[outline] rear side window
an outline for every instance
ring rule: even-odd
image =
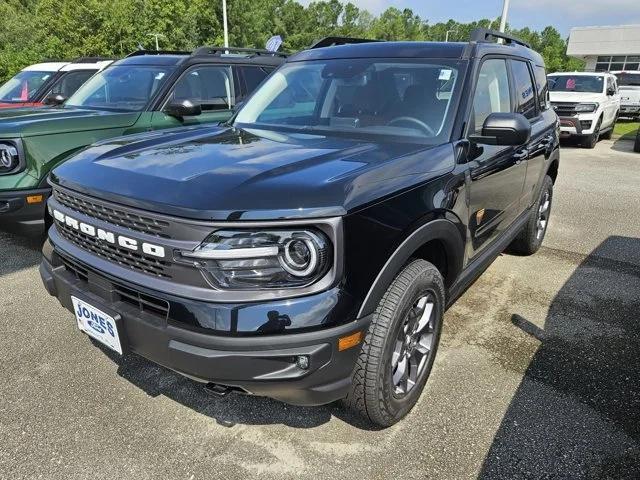
[[[531,76],[527,63],[523,61],[513,60],[511,61],[515,87],[516,98],[517,100],[516,111],[521,114],[530,119],[536,117],[536,99]]]
[[[97,70],[79,70],[77,71],[73,71],[63,76],[53,87],[49,93],[52,94],[59,94],[66,98],[68,98],[74,94],[85,82],[95,74]]]
[[[203,111],[222,110],[226,110],[232,108],[235,103],[234,85],[230,67],[212,66],[202,66],[193,68],[183,75],[175,85],[169,101],[181,101],[188,100],[200,103]]]
[[[506,113],[512,111],[508,77],[506,62],[504,59],[489,59],[482,64],[477,83],[473,103],[473,108],[470,125],[470,133],[480,134],[485,120],[492,113]]]
[[[547,78],[545,68],[540,66],[534,66],[534,72],[538,95],[538,103],[540,111],[544,111],[550,109],[549,92]]]

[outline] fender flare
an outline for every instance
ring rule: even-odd
[[[357,318],[361,318],[374,312],[384,294],[401,269],[418,249],[426,243],[432,240],[439,240],[444,244],[447,255],[447,261],[448,269],[446,282],[451,285],[462,269],[464,253],[464,243],[459,230],[453,222],[443,219],[437,219],[427,223],[416,229],[397,247],[380,271],[369,290],[360,308]]]

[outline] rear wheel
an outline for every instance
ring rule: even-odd
[[[417,258],[405,266],[386,291],[375,312],[355,368],[351,391],[345,400],[346,405],[372,423],[382,427],[388,427],[403,418],[417,403],[431,370],[439,341],[445,304],[444,284],[440,272],[430,263]]]
[[[553,182],[550,176],[546,175],[543,181],[543,184],[539,198],[536,204],[531,208],[528,221],[523,229],[513,241],[508,249],[509,252],[524,255],[531,255],[537,252],[542,244],[546,233],[550,216],[553,196]]]
[[[591,149],[595,148],[600,136],[600,130],[602,121],[602,117],[600,117],[597,122],[592,134],[584,138],[582,142],[583,147]]]

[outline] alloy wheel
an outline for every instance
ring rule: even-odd
[[[546,190],[543,195],[538,209],[538,213],[536,235],[536,239],[541,239],[544,234],[547,227],[550,212],[551,200],[551,195],[549,191],[550,190]]]

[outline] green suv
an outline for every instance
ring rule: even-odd
[[[286,55],[263,50],[210,47],[203,47],[192,52],[136,52],[110,66],[90,79],[63,106],[56,108],[11,109],[0,112],[0,226],[14,224],[30,232],[41,231],[45,223],[45,203],[51,191],[47,183],[48,172],[75,152],[104,139],[156,130],[221,122],[229,118],[235,105],[251,92],[276,68],[283,62]]]

